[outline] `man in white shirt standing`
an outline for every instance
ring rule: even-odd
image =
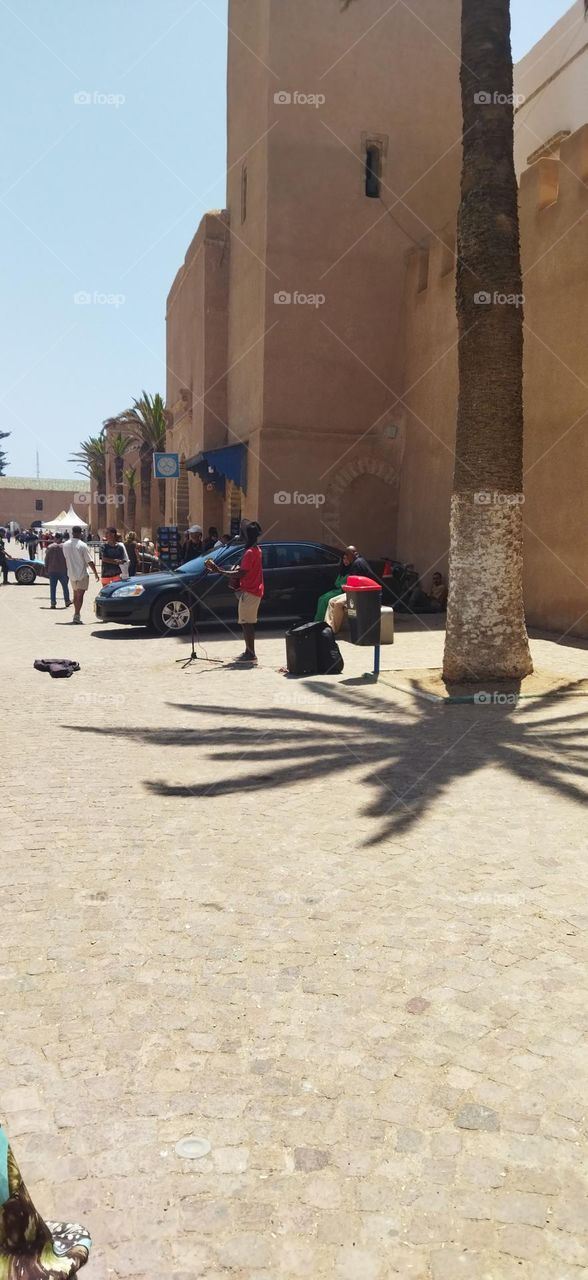
[[[74,613],[72,623],[81,624],[80,614],[85,592],[88,588],[89,584],[88,565],[92,570],[94,576],[98,582],[98,575],[88,545],[81,539],[82,531],[81,526],[75,526],[72,530],[71,538],[66,541],[62,547],[66,561],[69,578],[73,593]]]

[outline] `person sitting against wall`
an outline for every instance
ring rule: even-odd
[[[448,593],[448,589],[441,573],[435,572],[432,577],[432,581],[429,596],[432,606],[434,612],[445,612],[447,607]]]
[[[438,613],[445,612],[447,604],[448,589],[440,572],[435,572],[432,577],[430,589],[428,593],[423,589],[420,578],[415,584],[408,598],[408,606],[411,611],[417,613]]]

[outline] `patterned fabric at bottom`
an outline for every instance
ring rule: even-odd
[[[0,1280],[61,1280],[65,1277],[73,1277],[88,1260],[92,1241],[85,1229],[77,1224],[44,1222],[36,1210],[24,1184],[4,1131],[0,1127]]]

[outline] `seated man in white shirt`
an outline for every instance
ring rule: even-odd
[[[82,539],[82,530],[81,526],[74,526],[70,539],[63,543],[62,549],[66,560],[68,575],[73,593],[74,611],[72,623],[81,624],[80,614],[85,592],[89,585],[88,567],[90,567],[98,582],[98,575],[88,546]]]

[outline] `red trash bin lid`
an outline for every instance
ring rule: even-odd
[[[366,577],[353,575],[347,578],[345,585],[345,591],[349,590],[357,592],[362,591],[381,591],[381,585],[373,580]]]

